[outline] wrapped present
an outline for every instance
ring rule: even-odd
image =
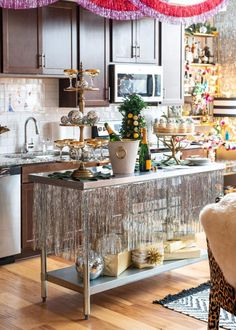
[[[172,239],[174,240],[169,240],[164,242],[164,252],[167,253],[171,253],[179,250],[185,248],[189,248],[195,246],[196,246],[196,240],[194,239],[177,239],[179,240]]]
[[[201,256],[201,249],[200,249],[197,247],[191,247],[187,248],[183,248],[179,250],[175,251],[171,253],[167,253],[165,252],[164,256],[164,260],[175,260],[186,259],[197,258]]]
[[[136,249],[132,251],[132,260],[134,267],[136,267],[140,269],[145,268],[150,268],[155,267],[163,263],[164,255],[164,251],[163,244],[161,241],[160,243],[150,244],[143,245]]]
[[[104,259],[104,268],[103,275],[112,276],[118,276],[130,266],[132,262],[131,261],[131,251],[125,251],[115,254],[113,254],[105,255],[103,259]]]

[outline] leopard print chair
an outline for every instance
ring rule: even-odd
[[[208,330],[211,329],[217,330],[219,328],[220,308],[222,308],[228,312],[232,313],[232,314],[236,315],[236,293],[234,289],[225,279],[220,268],[214,258],[208,243],[208,252],[210,271],[211,286],[210,290],[209,305],[208,326]]]

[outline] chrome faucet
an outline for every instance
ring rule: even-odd
[[[29,150],[28,149],[29,147],[27,139],[27,125],[30,120],[34,120],[33,121],[35,125],[35,132],[38,136],[39,134],[39,132],[36,119],[34,117],[30,117],[26,119],[24,127],[24,151],[26,154]]]

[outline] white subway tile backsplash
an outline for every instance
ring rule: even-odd
[[[63,127],[59,125],[61,116],[67,115],[71,108],[58,108],[59,90],[59,84],[58,79],[39,79],[17,78],[0,78],[0,124],[8,127],[10,131],[0,135],[0,154],[6,153],[21,152],[24,144],[24,125],[27,118],[31,116],[36,117],[40,133],[38,137],[35,133],[34,122],[29,122],[27,129],[29,139],[32,138],[35,145],[35,150],[42,150],[43,142],[48,139],[53,142],[54,140],[62,138],[79,138],[79,127]],[[110,107],[98,108],[86,108],[85,113],[92,109],[98,112],[102,122],[122,119],[122,115],[118,112],[118,105],[111,103]],[[161,107],[150,107],[144,112],[148,120],[150,137],[152,119],[161,115],[162,111]],[[87,137],[91,136],[91,129],[86,127],[84,131],[84,136]],[[157,137],[153,136],[155,142]]]

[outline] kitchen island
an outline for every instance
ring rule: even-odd
[[[84,314],[87,319],[90,313],[90,295],[151,276],[169,270],[202,260],[206,255],[199,258],[170,261],[154,268],[137,270],[133,268],[129,269],[117,277],[102,276],[93,281],[89,281],[89,251],[95,250],[103,238],[112,235],[119,237],[123,250],[132,250],[144,244],[193,234],[202,231],[198,219],[200,210],[207,204],[215,201],[216,197],[223,192],[223,175],[224,165],[214,163],[204,166],[192,166],[176,167],[149,173],[136,173],[132,175],[117,175],[106,180],[88,181],[76,181],[69,179],[65,180],[49,177],[48,173],[36,174],[30,176],[34,184],[34,236],[35,248],[41,249],[41,279],[42,297],[45,302],[47,295],[47,280],[84,294]],[[84,272],[83,281],[79,278],[74,266],[68,268],[47,272],[46,261],[48,251],[75,261],[77,255],[82,255],[84,262]]]

